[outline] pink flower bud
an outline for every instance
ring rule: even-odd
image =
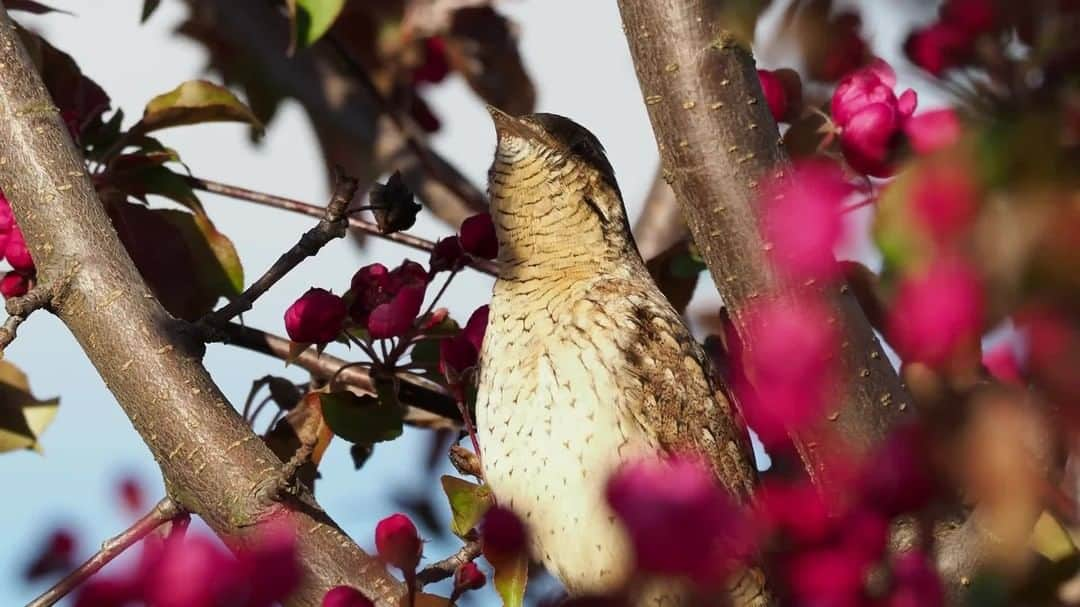
[[[991,31],[995,27],[997,20],[997,10],[994,4],[994,0],[948,0],[940,7],[941,20],[960,29],[973,37]]]
[[[26,294],[29,290],[30,282],[28,277],[20,272],[14,271],[5,273],[0,282],[0,294],[5,298],[19,297]]]
[[[758,69],[757,73],[764,96],[774,120],[778,123],[785,121],[789,109],[787,94],[780,78],[772,71]]]
[[[419,287],[404,287],[389,302],[378,306],[368,316],[367,329],[372,338],[381,339],[402,336],[413,327],[413,323],[421,309],[424,297],[424,289]]]
[[[893,589],[884,604],[885,607],[942,607],[945,603],[943,585],[931,561],[926,554],[917,548],[893,556],[892,571]]]
[[[974,220],[979,204],[979,193],[966,167],[953,163],[927,164],[916,174],[910,192],[913,215],[916,220],[939,245],[945,245],[970,226]]]
[[[916,65],[932,75],[941,76],[945,71],[963,64],[968,61],[974,52],[972,40],[966,32],[950,24],[944,23],[935,23],[926,28],[914,32],[909,36],[904,45],[905,55]]]
[[[411,328],[413,320],[419,314],[429,277],[422,265],[406,260],[400,266],[389,272],[382,264],[371,264],[360,269],[352,279],[351,290],[353,301],[349,313],[355,321],[363,325],[377,338],[399,336]]]
[[[476,257],[486,259],[494,259],[498,254],[498,242],[491,216],[487,213],[480,213],[467,218],[462,224],[459,232],[461,245],[466,252]]]
[[[444,80],[449,73],[451,69],[447,59],[445,40],[437,35],[424,40],[424,62],[413,71],[412,78],[414,84],[423,83],[438,83]]]
[[[292,341],[302,343],[324,344],[334,340],[340,331],[347,312],[344,302],[341,298],[321,288],[312,288],[287,309],[284,316],[286,331]]]
[[[922,113],[909,119],[903,127],[913,150],[920,154],[928,154],[938,150],[952,146],[959,140],[962,132],[962,127],[955,111],[947,108]]]
[[[992,376],[1000,382],[1020,386],[1025,385],[1024,370],[1015,348],[1011,343],[1006,342],[984,353],[982,362]]]
[[[422,542],[415,526],[408,516],[398,513],[385,518],[378,523],[375,532],[376,548],[381,559],[385,562],[400,569],[407,574],[414,572],[420,560],[422,553]]]
[[[864,107],[854,114],[842,130],[840,138],[841,148],[845,159],[851,167],[862,173],[877,177],[889,177],[893,172],[892,156],[895,148],[895,136],[901,127],[894,109],[883,103],[874,103]]]
[[[458,596],[466,591],[480,589],[485,585],[487,579],[485,575],[474,562],[467,562],[456,569],[454,577],[454,594]]]
[[[347,586],[338,586],[329,590],[324,597],[321,603],[322,607],[374,607],[374,603],[368,599],[359,591],[354,588]]]

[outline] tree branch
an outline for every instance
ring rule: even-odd
[[[437,383],[413,374],[401,372],[396,375],[399,382],[399,399],[411,408],[405,419],[422,420],[427,427],[431,425],[430,415],[423,415],[419,412],[427,412],[451,423],[456,428],[460,428],[461,420],[454,398],[446,388]],[[291,362],[306,370],[319,380],[328,381],[337,374],[336,382],[355,388],[366,394],[376,394],[374,383],[366,367],[350,366],[348,361],[308,348]],[[229,323],[220,328],[225,337],[225,343],[265,354],[283,360],[288,360],[290,355],[289,340],[275,335],[234,323]]]
[[[27,605],[26,607],[50,607],[72,592],[89,578],[129,548],[147,536],[156,529],[180,515],[182,511],[173,500],[167,497],[156,504],[152,510],[138,520],[130,527],[116,536],[103,542],[101,549],[81,565]]]
[[[195,189],[293,212],[321,218],[325,212],[324,208],[308,203],[196,177],[187,177],[190,186]],[[434,249],[435,243],[419,237],[399,232],[387,234],[382,232],[376,224],[353,217],[348,217],[348,223],[351,228],[422,251],[429,253]],[[497,275],[497,264],[493,261],[469,257],[465,265],[492,277]]]
[[[8,299],[4,305],[9,316],[0,328],[0,359],[4,351],[16,337],[18,327],[36,310],[48,308],[54,298],[62,289],[62,284],[44,283],[39,283],[22,296]]]
[[[356,194],[358,182],[354,179],[338,174],[331,199],[323,212],[323,216],[319,223],[303,234],[297,243],[279,258],[260,278],[255,281],[240,295],[223,307],[207,315],[199,324],[208,329],[212,329],[251,309],[257,299],[306,258],[313,256],[331,240],[344,237],[348,223],[346,215],[348,207]]]
[[[252,491],[277,472],[276,456],[244,423],[199,361],[203,350],[186,324],[171,318],[148,289],[114,231],[69,134],[0,2],[0,149],[4,149],[4,162],[0,170],[0,186],[7,196],[44,283],[68,278],[67,285],[51,308],[70,329],[161,467],[168,494],[179,506],[202,517],[209,526],[235,546],[245,546],[262,530],[260,522],[271,516],[297,529],[297,553],[304,579],[288,606],[318,606],[327,590],[339,584],[354,585],[382,607],[398,607],[405,590],[378,561],[364,552],[322,511],[307,492],[286,503],[260,504]]]
[[[471,540],[466,542],[458,552],[442,560],[435,562],[417,573],[416,580],[420,587],[446,579],[454,575],[455,571],[461,566],[476,559],[481,553],[482,546],[480,540]]]
[[[689,233],[672,189],[664,180],[662,171],[658,171],[633,230],[635,240],[643,259],[649,261],[668,250],[676,243],[688,237]]]

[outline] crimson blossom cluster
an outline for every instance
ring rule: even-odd
[[[0,281],[0,295],[6,298],[17,297],[26,294],[33,282],[36,274],[36,269],[21,231],[15,220],[9,203],[6,197],[0,192],[0,254],[0,259],[6,259],[13,269],[4,274]]]

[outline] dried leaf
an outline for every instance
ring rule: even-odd
[[[404,182],[400,171],[395,171],[385,184],[374,183],[371,188],[369,204],[377,224],[382,233],[387,234],[407,230],[415,224],[416,216],[423,207],[415,202],[413,193]]]
[[[212,122],[246,122],[261,132],[263,126],[250,109],[225,87],[203,80],[191,80],[183,83],[173,90],[155,97],[147,104],[142,119],[131,130],[142,133],[178,126]]]
[[[515,115],[530,113],[534,109],[536,98],[535,87],[525,69],[517,44],[517,37],[510,21],[490,6],[464,7],[453,13],[449,29],[446,35],[448,60],[453,68],[462,74],[472,89],[486,102]]]
[[[0,453],[14,450],[29,449],[40,451],[38,439],[55,417],[59,403],[57,398],[41,401],[37,400],[30,392],[28,380],[25,374],[14,365],[6,361],[0,360]]]

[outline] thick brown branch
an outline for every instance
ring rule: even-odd
[[[356,194],[359,183],[354,179],[338,174],[334,188],[334,192],[318,224],[303,234],[297,243],[281,256],[260,278],[255,281],[239,296],[220,309],[209,314],[200,322],[204,327],[212,329],[251,309],[257,299],[306,258],[316,255],[320,249],[333,239],[345,237],[348,222],[346,214],[349,205]]]
[[[481,542],[477,540],[472,540],[465,543],[459,551],[444,559],[434,563],[417,573],[416,578],[417,582],[420,587],[446,579],[454,575],[457,568],[476,559],[481,553]]]
[[[188,177],[188,183],[195,189],[293,212],[321,218],[326,211],[323,207],[300,201],[195,177]],[[434,249],[435,243],[425,239],[404,233],[383,233],[376,224],[353,217],[348,217],[349,227],[428,253]],[[497,267],[494,262],[482,259],[470,258],[465,264],[478,271],[493,276],[497,275]]]
[[[461,420],[453,397],[448,390],[439,384],[414,374],[401,372],[396,376],[399,382],[399,399],[411,408],[405,419],[423,420],[425,426],[431,426],[431,415],[423,415],[419,412],[431,413],[451,423],[456,427],[460,426]],[[350,366],[347,361],[309,348],[296,357],[292,362],[308,371],[317,378],[327,382],[336,375],[336,382],[355,388],[367,394],[375,394],[375,386],[367,368],[360,366]],[[288,360],[290,353],[289,341],[284,338],[234,323],[230,323],[220,328],[224,335],[226,343],[262,353],[283,360]]]
[[[676,243],[687,238],[689,233],[672,189],[663,179],[663,173],[659,171],[647,196],[641,213],[633,228],[634,237],[643,258],[648,261],[668,250]]]
[[[238,547],[248,544],[262,529],[260,522],[271,516],[297,529],[296,544],[304,579],[288,606],[317,607],[328,589],[339,584],[352,584],[383,607],[397,607],[405,588],[340,530],[306,492],[291,501],[269,506],[259,503],[253,491],[277,471],[277,458],[240,418],[201,363],[202,346],[193,339],[187,325],[169,316],[148,288],[118,238],[64,124],[0,2],[0,144],[5,161],[0,169],[0,188],[6,193],[44,284],[67,278],[65,290],[53,301],[52,310],[67,325],[159,463],[170,497],[181,507],[200,516],[212,529]]]
[[[98,571],[132,546],[161,526],[177,517],[182,511],[173,500],[167,497],[162,500],[148,513],[135,522],[132,526],[116,536],[103,542],[101,549],[81,565],[27,605],[26,607],[50,607],[72,592]]]

